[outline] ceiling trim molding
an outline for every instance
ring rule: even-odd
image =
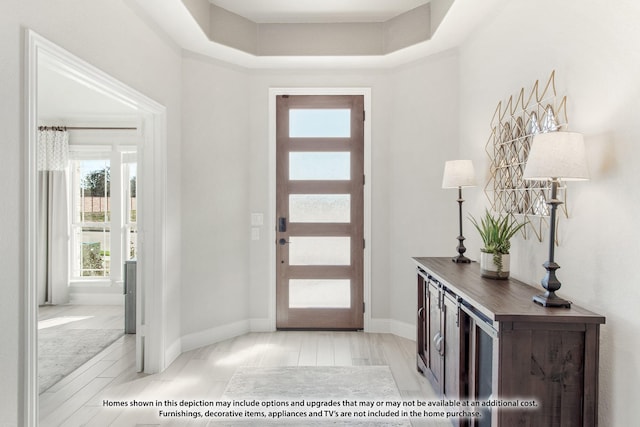
[[[258,23],[210,3],[206,0],[182,0],[185,5],[202,31],[211,41],[258,56],[307,56],[384,55],[409,46],[429,40],[432,35],[431,3],[427,3],[414,9],[383,22],[288,23]],[[447,0],[449,7],[452,0]],[[434,0],[441,2],[446,0]]]
[[[287,38],[283,45],[269,44],[271,51],[264,46],[268,38],[265,34],[266,26],[260,26],[252,21],[227,11],[223,12],[207,0],[130,0],[136,7],[185,50],[250,69],[306,69],[393,68],[458,46],[477,25],[485,19],[489,13],[506,0],[432,0],[429,4],[428,37],[394,35],[393,42],[386,45],[381,41],[375,41],[382,46],[362,54],[354,53],[357,42],[352,41],[351,51],[341,46],[323,46],[319,41],[314,51],[307,45],[300,47],[292,27],[278,26],[278,35],[270,35],[274,38]],[[387,25],[389,32],[402,26],[402,19],[410,19],[403,14],[390,20],[398,25]],[[329,27],[315,27],[321,30],[306,26],[307,40],[314,31],[329,31]],[[350,45],[338,36],[333,43]],[[226,29],[211,29],[214,23],[221,26],[227,25]],[[230,19],[224,23],[220,23],[222,14]],[[217,41],[210,38],[211,33],[216,33]],[[213,9],[220,19],[212,18]],[[384,27],[384,22],[376,24]],[[362,32],[371,31],[364,28]]]

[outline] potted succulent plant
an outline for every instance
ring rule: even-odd
[[[509,277],[509,262],[510,240],[526,223],[519,223],[508,215],[500,216],[493,216],[487,209],[484,216],[479,222],[471,215],[470,220],[481,235],[484,247],[481,248],[480,265],[482,277],[497,279],[505,279]]]

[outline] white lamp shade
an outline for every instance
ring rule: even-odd
[[[472,187],[476,185],[475,173],[473,164],[471,160],[453,160],[451,161],[446,161],[443,176],[442,188]]]
[[[556,178],[564,180],[588,180],[589,176],[584,143],[582,134],[571,132],[550,132],[535,135],[533,141],[524,172],[523,178],[529,180],[545,180],[551,178]]]

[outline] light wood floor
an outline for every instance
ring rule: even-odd
[[[40,404],[40,426],[119,426],[167,426],[208,425],[202,422],[158,419],[155,411],[103,408],[103,400],[154,399],[220,399],[231,377],[239,366],[334,366],[357,365],[389,365],[403,399],[436,399],[435,394],[425,379],[417,373],[415,366],[415,342],[389,334],[373,334],[361,332],[314,332],[280,331],[269,333],[250,333],[212,345],[184,353],[162,374],[148,375],[136,373],[134,363],[135,345],[133,336],[125,336],[72,374],[41,395]],[[414,426],[451,425],[442,421],[411,420]]]
[[[124,307],[115,305],[46,305],[38,307],[38,327],[39,331],[46,331],[50,333],[49,337],[63,335],[68,331],[81,329],[88,330],[100,330],[104,329],[113,330],[120,330],[124,334]],[[57,373],[55,370],[51,371],[51,365],[47,363],[41,364],[39,362],[38,369],[39,378],[47,378],[51,375],[55,376]],[[74,354],[74,349],[67,346],[62,349],[66,354]],[[82,342],[77,342],[80,352],[86,351]],[[70,366],[66,369],[73,369],[75,366]],[[49,352],[56,349],[48,348]]]
[[[71,321],[50,327],[62,329],[124,329],[124,307],[115,305],[47,305],[38,307],[38,321],[40,326],[44,323],[54,321],[58,319]]]

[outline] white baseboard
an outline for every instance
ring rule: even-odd
[[[165,349],[165,354],[164,369],[170,366],[183,352],[182,347],[182,339],[178,338],[170,345]]]
[[[181,353],[239,336],[249,332],[270,332],[275,331],[269,318],[259,318],[235,322],[186,335],[169,346],[165,352],[165,356],[168,363],[167,366],[181,354]],[[390,333],[407,339],[416,340],[416,326],[407,323],[391,319],[371,319],[368,327],[365,332],[378,333]]]
[[[411,340],[415,341],[417,334],[417,329],[415,325],[395,320],[390,320],[390,333]]]
[[[276,330],[274,326],[269,318],[258,318],[256,319],[249,319],[250,331],[253,332],[272,332]]]
[[[417,331],[415,325],[410,324],[392,319],[376,319],[372,318],[369,323],[369,326],[366,332],[377,333],[390,333],[411,340],[415,340]]]
[[[228,339],[250,332],[250,320],[244,320],[229,324],[193,333],[186,335],[181,338],[181,346],[183,352],[188,351],[205,346]]]
[[[177,357],[180,353],[213,344],[221,341],[239,336],[249,332],[270,332],[274,331],[271,322],[268,318],[259,318],[236,322],[229,324],[186,335],[181,338],[179,346],[174,343],[171,347],[177,347],[172,349],[172,356],[178,348],[180,352],[174,357]],[[169,348],[166,353],[169,354]]]
[[[376,333],[389,333],[390,331],[389,319],[371,318],[369,322],[368,326],[365,330],[365,332]]]

